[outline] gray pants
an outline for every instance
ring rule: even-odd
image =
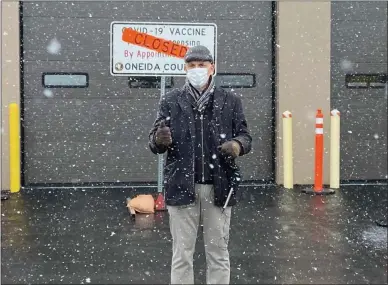
[[[228,248],[229,234],[229,228],[231,213],[231,207],[223,208],[214,206],[213,201],[214,194],[212,185],[201,185],[197,184],[196,189],[197,199],[195,204],[180,207],[172,206],[167,207],[170,219],[170,229],[173,240],[173,253],[171,271],[171,284],[194,284],[193,257],[197,236],[197,232],[199,225],[203,226],[204,243],[206,255],[207,270],[206,273],[206,284],[229,284],[230,280],[230,265]]]

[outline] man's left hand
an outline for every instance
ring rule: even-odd
[[[235,158],[239,156],[241,149],[239,143],[233,140],[226,142],[220,146],[219,145],[219,150],[223,153],[233,158]]]

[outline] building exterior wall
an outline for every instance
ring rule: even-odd
[[[282,184],[283,177],[282,160],[282,111],[292,111],[294,126],[293,138],[294,166],[294,184],[312,184],[314,177],[314,145],[315,113],[317,108],[321,108],[325,116],[325,129],[324,184],[329,182],[329,134],[330,90],[330,86],[331,20],[331,3],[319,1],[313,2],[300,2],[278,1],[277,6],[277,24],[276,75],[277,79],[276,90],[277,113],[276,118],[276,182]],[[20,103],[20,96],[19,41],[19,9],[17,1],[3,1],[1,18],[2,26],[2,51],[1,55],[2,69],[2,101],[1,178],[1,189],[9,189],[9,154],[8,105],[12,102]]]
[[[387,101],[388,83],[383,81],[388,71],[388,36],[387,32],[388,12],[388,1],[335,1],[331,3],[332,8],[331,27],[332,33],[331,46],[331,106],[340,110],[343,123],[341,129],[341,179],[357,181],[374,180],[388,179],[387,154]]]
[[[277,34],[277,112],[277,157],[276,161],[278,174],[277,183],[281,184],[283,180],[282,153],[282,112],[291,111],[293,118],[293,144],[294,184],[314,184],[314,156],[315,134],[315,115],[318,108],[322,108],[325,118],[324,133],[326,145],[324,156],[324,183],[329,183],[329,174],[329,154],[327,150],[329,138],[328,125],[330,102],[330,2],[317,1],[313,2],[299,2],[279,1],[278,5]]]
[[[134,22],[155,19],[160,22],[216,23],[217,27],[217,68],[216,85],[226,78],[225,74],[242,83],[226,89],[241,97],[252,136],[252,152],[238,160],[245,180],[273,182],[273,110],[272,73],[273,4],[268,1],[208,1],[200,3],[183,1],[178,6],[175,1],[110,1],[106,3],[99,1],[58,2],[52,1],[25,1],[23,5],[23,15],[22,26],[24,82],[23,99],[24,139],[24,186],[31,187],[49,184],[56,188],[65,185],[92,185],[98,183],[112,184],[151,183],[156,180],[157,166],[157,157],[148,150],[148,132],[155,119],[160,92],[158,86],[137,88],[129,87],[128,76],[111,76],[107,70],[110,64],[109,33],[110,22],[120,19],[129,19]],[[49,87],[42,85],[42,75],[48,72],[80,72],[89,75],[88,84],[75,89],[73,83],[64,88]],[[173,88],[178,88],[184,84],[184,77],[173,77]],[[255,84],[242,84],[252,74]],[[50,47],[60,47],[56,53]],[[198,7],[205,9],[206,13],[198,11]]]
[[[8,107],[10,103],[20,103],[20,77],[19,60],[20,56],[19,51],[19,5],[18,1],[1,1],[1,22],[2,28],[1,35],[2,43],[1,62],[2,66],[1,73],[2,80],[1,93],[1,117],[2,121],[1,152],[1,184],[2,190],[9,190],[9,148]]]

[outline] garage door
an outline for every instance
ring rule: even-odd
[[[254,141],[252,154],[240,160],[246,180],[268,181],[273,178],[272,103],[271,71],[272,63],[271,37],[272,33],[272,2],[212,2],[185,2],[117,1],[33,2],[28,1],[23,3],[22,19],[23,23],[24,90],[23,94],[24,130],[24,185],[64,183],[72,184],[101,182],[106,183],[118,183],[155,182],[157,178],[157,157],[148,150],[148,133],[155,118],[160,91],[157,79],[147,80],[143,78],[112,77],[109,72],[110,22],[115,21],[215,22],[218,27],[218,72],[226,74],[218,77],[218,83],[241,94]],[[168,78],[167,90],[183,85],[183,78]]]
[[[338,108],[341,112],[341,179],[346,180],[374,180],[387,179],[387,75],[387,2],[382,1],[368,2],[340,2],[332,2],[332,87],[331,96],[332,108]]]

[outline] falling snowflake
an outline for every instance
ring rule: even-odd
[[[344,59],[342,60],[341,60],[340,64],[342,71],[347,72],[352,70],[353,68],[353,64],[350,60]]]
[[[48,53],[53,54],[59,54],[61,49],[61,45],[59,41],[55,38],[53,39],[52,39],[47,47],[47,49]]]
[[[48,98],[53,98],[54,96],[54,95],[52,91],[53,90],[47,89],[46,88],[43,92],[44,96],[46,96]]]

